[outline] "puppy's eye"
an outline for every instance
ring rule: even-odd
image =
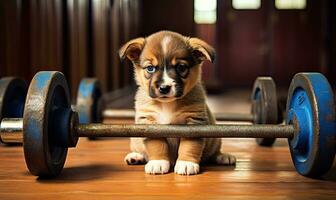
[[[176,67],[177,72],[180,74],[182,74],[186,72],[187,70],[187,65],[185,64],[177,64]]]
[[[153,66],[148,66],[144,69],[149,73],[154,73],[156,70],[157,69]]]

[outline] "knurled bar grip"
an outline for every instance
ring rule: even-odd
[[[75,129],[79,137],[148,137],[153,138],[168,137],[197,138],[271,138],[292,138],[296,131],[293,125],[218,125],[144,125],[139,124],[133,125],[124,125],[102,124],[80,124]]]

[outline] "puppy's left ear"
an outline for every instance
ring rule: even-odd
[[[204,41],[200,39],[196,38],[190,38],[189,37],[188,42],[192,49],[192,53],[197,60],[201,62],[206,61],[204,60],[209,60],[210,62],[214,62],[215,58],[215,51],[213,47],[212,47]]]
[[[121,59],[125,59],[126,57],[133,62],[137,62],[138,61],[145,44],[145,38],[137,38],[131,40],[122,46],[119,51],[119,55]]]

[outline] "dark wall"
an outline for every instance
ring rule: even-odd
[[[119,88],[129,84],[133,81],[129,63],[121,63],[117,53],[120,46],[128,40],[139,35],[139,30],[141,21],[139,16],[141,1],[135,0],[103,0],[99,1],[89,0],[70,0],[56,1],[34,0],[27,1],[23,0],[12,1],[8,0],[0,1],[0,22],[1,26],[0,37],[0,76],[17,76],[25,78],[28,83],[35,73],[41,70],[55,70],[62,71],[66,76],[71,86],[72,94],[76,92],[80,79],[87,76],[96,77],[100,80],[104,89],[109,90]]]
[[[221,83],[226,88],[239,86],[248,87],[252,85],[254,80],[257,76],[272,76],[278,85],[287,87],[295,73],[305,71],[309,72],[314,71],[322,72],[329,78],[331,82],[335,81],[333,73],[336,66],[332,61],[335,56],[332,52],[336,44],[331,45],[336,36],[334,31],[336,23],[329,21],[335,18],[335,12],[332,13],[331,4],[335,4],[334,1],[313,1],[307,0],[307,7],[303,10],[279,10],[275,8],[274,1],[262,1],[261,8],[254,10],[234,10],[230,1],[218,1],[217,23],[218,53],[219,55],[217,64],[219,65]]]
[[[336,90],[336,11],[335,13],[336,7],[336,1],[334,1],[330,0],[326,7],[327,13],[327,21],[325,29],[326,29],[327,39],[325,42],[328,48],[326,53],[328,70],[328,76],[329,80],[331,80],[334,87]]]
[[[0,7],[2,31],[0,33],[1,42],[0,67],[1,76],[19,76],[25,78],[28,82],[36,72],[42,70],[55,70],[67,72],[66,60],[64,52],[67,48],[64,23],[66,11],[63,10],[64,2],[60,1],[1,1]]]
[[[192,0],[143,0],[142,16],[143,22],[142,34],[145,36],[161,30],[169,30],[178,32],[185,35],[194,35],[193,11],[194,1]]]
[[[182,1],[172,0],[163,0],[159,1],[153,0],[143,1],[142,15],[143,22],[142,35],[147,35],[160,30],[172,30],[187,35],[200,37],[215,47],[217,52],[217,59],[215,64],[204,63],[203,72],[203,78],[209,87],[227,88],[234,87],[250,87],[257,76],[273,76],[279,86],[287,87],[295,73],[303,71],[318,71],[324,73],[332,82],[336,82],[335,75],[335,47],[336,34],[334,30],[336,25],[335,20],[335,2],[331,0],[317,1],[308,0],[307,8],[303,10],[279,10],[275,9],[274,1],[262,1],[262,7],[256,11],[250,10],[234,10],[230,1],[217,1],[217,25],[202,25],[194,24],[193,17],[193,0]]]
[[[205,82],[209,85],[214,85],[220,88],[240,87],[250,87],[257,75],[273,75],[279,85],[288,85],[293,73],[300,71],[320,71],[327,75],[330,81],[336,85],[336,11],[336,4],[334,0],[315,1],[309,0],[309,5],[306,11],[279,11],[274,9],[273,1],[262,1],[263,8],[256,11],[237,11],[232,9],[231,1],[218,1],[217,24],[213,25],[195,25],[193,19],[193,0],[88,0],[66,0],[56,1],[34,0],[0,0],[0,77],[7,76],[20,76],[29,81],[36,72],[42,70],[59,70],[64,72],[71,86],[74,95],[80,79],[87,76],[99,78],[105,90],[117,89],[134,82],[132,70],[129,62],[120,62],[117,52],[120,46],[130,39],[140,36],[145,36],[160,30],[169,30],[176,31],[185,35],[200,37],[217,48],[217,59],[215,65],[207,63],[203,68]]]

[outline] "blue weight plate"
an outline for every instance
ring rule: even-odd
[[[254,118],[254,124],[278,124],[278,111],[277,96],[276,87],[275,83],[271,77],[259,77],[255,80],[254,84],[251,97],[252,104],[251,111]],[[257,138],[256,141],[260,146],[272,146],[276,139],[270,138]]]
[[[286,124],[293,124],[298,127],[299,132],[295,134],[295,138],[289,139],[289,146],[293,162],[297,171],[302,175],[309,177],[318,177],[326,173],[331,167],[334,160],[335,152],[335,132],[336,128],[335,115],[335,107],[332,89],[331,88],[326,78],[321,73],[300,73],[295,75],[291,83],[288,94],[287,105],[286,111],[287,115]]]
[[[22,118],[23,114],[24,107],[26,95],[27,95],[27,85],[25,81],[19,78],[11,77],[6,77],[1,79],[0,80],[0,121],[4,118]]]
[[[55,141],[59,140],[59,131],[56,129],[60,120],[54,120],[55,112],[61,109],[71,111],[70,105],[71,106],[68,86],[63,74],[59,72],[47,71],[49,72],[40,72],[35,75],[29,87],[24,111],[23,128],[24,153],[27,167],[32,174],[41,177],[50,177],[57,176],[63,168],[67,153],[68,148],[61,145],[57,145]]]
[[[77,95],[76,108],[77,113],[78,111],[79,119],[79,123],[84,124],[101,122],[101,112],[99,104],[100,103],[99,101],[102,95],[102,90],[101,92],[100,84],[98,80],[94,78],[84,78],[80,83]]]

